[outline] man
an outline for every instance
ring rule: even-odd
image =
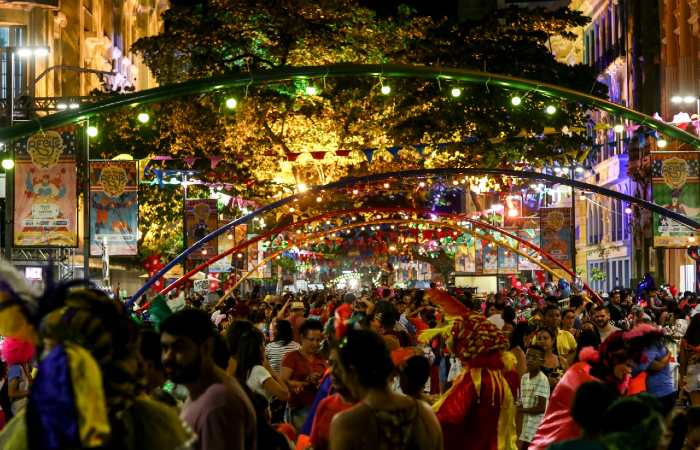
[[[604,305],[600,305],[595,308],[594,320],[599,329],[601,341],[604,341],[609,335],[615,331],[619,331],[621,329],[614,326],[610,324],[610,315],[608,307]]]
[[[629,329],[629,327],[626,319],[628,314],[628,310],[621,305],[621,296],[620,291],[612,291],[610,295],[608,303],[608,307],[610,312],[610,318],[616,325],[625,330]]]
[[[209,306],[213,307],[217,304],[221,297],[223,293],[212,289],[207,293],[205,306]]]
[[[662,412],[665,417],[673,410],[676,402],[676,392],[670,370],[669,364],[671,353],[662,345],[655,345],[644,350],[647,360],[646,362],[638,364],[636,368],[632,371],[632,378],[645,371],[647,372],[646,387],[648,393],[657,397],[662,406]]]
[[[232,318],[233,321],[244,320],[249,320],[251,313],[250,307],[245,303],[242,302],[238,303],[232,308],[227,312]]]
[[[544,325],[553,331],[558,335],[556,340],[558,355],[564,358],[571,364],[575,356],[577,347],[576,341],[572,334],[567,331],[560,329],[561,323],[561,313],[557,306],[549,304],[544,307]],[[533,338],[533,344],[536,344],[536,338]]]
[[[505,305],[505,303],[501,295],[503,294],[497,293],[495,297],[496,302],[494,304],[495,309],[495,313],[488,317],[488,320],[496,326],[500,330],[502,330],[505,322],[502,316]]]
[[[412,323],[406,318],[404,314],[407,306],[407,304],[405,300],[397,302],[396,309],[398,311],[399,317],[399,323],[404,326],[409,333],[414,336],[416,335],[416,330]],[[404,296],[404,300],[405,299],[409,296]]]
[[[335,415],[355,405],[359,400],[354,398],[351,391],[343,384],[338,351],[334,348],[330,353],[328,362],[330,371],[329,376],[335,393],[322,400],[319,404],[315,414],[310,439],[310,443],[314,446],[314,450],[325,450],[329,449],[329,438],[331,421]]]
[[[303,316],[306,310],[303,302],[299,301],[292,302],[291,296],[284,305],[277,315],[277,320],[287,320],[292,324],[294,341],[301,345],[301,338],[299,332],[300,327],[307,319]],[[291,314],[285,318],[285,313],[290,304],[291,303]]]
[[[573,329],[580,331],[582,326],[582,319],[581,319],[584,309],[583,304],[584,306],[584,298],[580,295],[572,295],[570,298],[570,307],[574,312],[574,316],[575,314]]]
[[[348,320],[353,312],[353,305],[358,297],[353,293],[350,292],[345,294],[343,298],[343,304],[337,308],[337,312],[343,320]]]
[[[188,391],[188,396],[179,417],[199,436],[197,449],[255,449],[257,444],[255,411],[245,391],[237,381],[215,365],[212,355],[214,347],[213,328],[209,315],[202,310],[186,309],[173,314],[161,323],[162,364],[172,382],[184,385]]]

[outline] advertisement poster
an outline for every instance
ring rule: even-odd
[[[565,207],[563,208],[540,208],[541,249],[547,253],[570,269],[572,260],[571,255],[571,227],[570,208]],[[543,262],[550,267],[557,267],[550,261],[543,259]]]
[[[261,260],[259,259],[258,246],[258,242],[246,248],[248,249],[247,254],[248,261],[247,268],[247,272],[252,272]],[[255,272],[251,274],[249,278],[261,278],[256,270]],[[247,237],[248,240],[252,239],[258,235],[254,234],[248,234]]]
[[[105,239],[109,245],[109,251],[111,255],[125,255],[130,256],[137,255],[138,225],[138,208],[137,161],[91,161],[90,166],[90,255],[95,256],[102,256],[102,243]]]
[[[468,243],[460,244],[457,248],[455,259],[455,270],[459,272],[471,273],[475,273],[476,269],[474,250],[475,250],[475,245],[472,241],[472,243]]]
[[[498,249],[496,245],[485,240],[482,241],[483,257],[483,275],[489,275],[498,274]]]
[[[522,239],[537,247],[540,245],[540,237],[537,230],[533,229],[526,229],[518,231],[517,235]],[[524,257],[518,256],[518,270],[540,270],[541,267]],[[520,243],[519,249],[531,257],[536,258],[538,254],[532,249]]]
[[[218,228],[218,222],[217,199],[186,199],[187,211],[187,247],[191,246]],[[207,242],[201,247],[188,255],[188,259],[209,259],[217,254],[218,239],[214,239]]]
[[[209,266],[209,273],[230,273],[233,259],[233,255],[227,255]],[[230,232],[218,236],[218,252],[223,253],[228,250],[229,250],[235,246],[235,230],[230,230]],[[220,220],[217,226],[222,227],[231,222],[230,218],[225,220]],[[228,239],[230,235],[232,239]]]
[[[20,142],[15,148],[15,198],[14,221],[14,245],[18,247],[27,246],[58,247],[77,247],[77,180],[75,152],[76,140],[73,127],[37,133]]]
[[[475,245],[475,275],[484,275],[483,268],[483,263],[482,246],[483,242],[481,238],[476,237],[474,241]]]
[[[510,250],[504,247],[498,246],[498,269],[499,273],[514,274],[519,272],[518,267],[518,255],[514,253]],[[509,238],[507,238],[507,244],[515,248],[517,243]]]
[[[695,220],[700,220],[700,192],[698,176],[698,152],[655,152],[651,154],[652,160],[652,197],[655,204],[660,205],[669,210]],[[654,213],[653,218],[653,238],[655,247],[676,248],[684,248],[689,246],[688,237],[693,234],[693,230],[678,222]]]

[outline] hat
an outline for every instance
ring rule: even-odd
[[[601,296],[601,298],[609,298],[609,294],[607,293],[603,293]]]
[[[250,316],[251,311],[249,306],[247,304],[243,303],[237,303],[234,307],[229,310],[228,313],[232,316],[243,316],[247,317]]]
[[[292,310],[305,309],[304,303],[302,302],[292,302],[291,308]]]

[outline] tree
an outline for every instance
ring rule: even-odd
[[[221,155],[225,157],[216,170],[257,184],[234,182],[224,193],[265,203],[290,193],[289,186],[323,184],[343,178],[381,172],[436,167],[496,167],[519,161],[543,161],[579,157],[587,138],[575,134],[541,135],[545,127],[562,128],[586,123],[586,106],[557,100],[558,113],[546,116],[543,109],[550,101],[537,92],[514,92],[482,85],[458,85],[447,80],[378,79],[374,78],[310,80],[269,84],[164,101],[151,107],[151,121],[146,127],[134,121],[132,111],[123,111],[99,119],[104,138],[95,143],[105,158],[130,151],[136,159],[152,154],[167,154],[174,157]],[[605,88],[587,67],[558,64],[547,49],[549,34],[572,38],[568,30],[589,20],[576,11],[512,8],[500,11],[479,23],[456,24],[420,16],[403,6],[394,17],[379,19],[372,11],[349,0],[290,0],[283,2],[255,2],[251,0],[220,0],[193,4],[176,3],[164,13],[165,29],[160,35],[139,39],[132,49],[144,59],[158,81],[165,84],[214,75],[279,67],[347,63],[401,63],[469,68],[533,78],[573,88],[592,86],[594,94],[605,97]],[[308,214],[346,204],[363,205],[386,201],[382,192],[375,196],[349,199],[345,196],[326,197],[321,206],[311,200],[305,203]],[[403,194],[393,193],[396,198],[416,207],[426,200],[412,195],[416,186],[406,182]],[[330,151],[323,160],[312,159],[308,151],[353,150],[348,158],[334,157]],[[238,99],[238,107],[232,113],[222,106],[229,95]],[[359,149],[378,148],[371,165]],[[142,194],[143,205],[164,200],[155,194]],[[208,196],[208,189],[189,187],[188,196]],[[395,160],[384,148],[394,146],[405,146]],[[171,208],[162,219],[176,222],[177,208]],[[514,94],[524,98],[518,109],[509,104]],[[410,145],[427,143],[422,158]],[[392,95],[382,95],[379,90],[382,83],[391,85]],[[279,217],[271,213],[265,221],[273,227]],[[507,184],[493,180],[489,187],[504,189]],[[287,160],[287,153],[303,153],[293,162]],[[206,169],[207,160],[199,160],[194,169]],[[461,88],[460,97],[449,95],[452,88]],[[514,138],[522,131],[539,136]],[[486,138],[511,137],[495,144]],[[464,143],[468,136],[479,137],[479,142]],[[315,95],[305,94],[308,86],[316,87]],[[458,142],[446,147],[436,145],[443,142]],[[150,224],[142,233],[156,232]]]

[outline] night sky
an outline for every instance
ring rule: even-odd
[[[457,0],[359,0],[360,5],[374,10],[382,17],[386,17],[395,14],[399,5],[404,4],[409,6],[416,10],[422,15],[429,15],[439,19],[445,16],[452,19],[457,18]]]

